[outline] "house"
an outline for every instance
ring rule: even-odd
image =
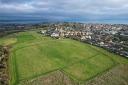
[[[91,36],[86,35],[87,40],[88,39],[91,39]]]
[[[58,31],[54,31],[51,35],[51,37],[59,38],[59,32]]]
[[[104,42],[100,42],[99,44],[100,46],[104,46]]]
[[[86,38],[87,37],[83,36],[82,35],[81,40],[86,40]]]

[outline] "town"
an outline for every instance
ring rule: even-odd
[[[64,38],[69,38],[83,42],[91,44],[96,46],[101,47],[109,51],[120,55],[126,57],[128,57],[128,25],[116,24],[90,24],[74,23],[63,23],[65,24],[60,23],[58,24],[51,24],[46,28],[44,29],[46,30],[41,30],[41,33],[44,35],[50,36],[57,39]]]

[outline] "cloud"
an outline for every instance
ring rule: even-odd
[[[0,0],[0,11],[1,11],[0,15],[2,16],[3,14],[8,15],[18,15],[16,14],[23,16],[29,17],[29,16],[46,18],[61,19],[72,19],[87,20],[95,20],[112,19],[125,19],[127,17],[128,11],[127,12],[128,6],[128,0]]]

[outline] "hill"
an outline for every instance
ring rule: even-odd
[[[70,84],[71,85],[86,84],[90,83],[91,79],[94,83],[97,80],[93,80],[99,76],[105,75],[108,72],[114,68],[119,68],[118,66],[124,65],[128,65],[128,60],[122,57],[108,52],[100,48],[87,44],[72,40],[68,39],[60,39],[56,40],[49,37],[43,36],[37,33],[32,31],[27,31],[29,32],[24,32],[16,33],[12,35],[0,39],[0,44],[5,45],[11,45],[12,47],[10,50],[9,68],[10,76],[10,85],[35,85],[37,84],[42,85],[40,84],[47,85],[51,85],[55,83],[54,85],[56,85],[57,80],[59,84],[60,85],[66,85]],[[128,75],[123,80],[124,82],[128,84],[125,80],[126,79],[128,79]],[[121,68],[125,69],[128,66],[124,66]],[[43,78],[43,82],[39,82],[42,80]],[[117,69],[117,75],[118,73],[119,69],[118,71]],[[101,84],[104,85],[108,83],[107,82],[105,84]],[[125,72],[128,73],[126,72],[128,71],[124,70]],[[115,78],[115,77],[116,76],[112,77]],[[101,85],[100,84],[96,84],[99,85]],[[125,74],[120,74],[123,75]]]

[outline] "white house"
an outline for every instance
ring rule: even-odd
[[[81,40],[86,40],[86,38],[87,37],[83,36],[82,35]]]
[[[59,37],[59,33],[55,33],[55,32],[51,34],[51,37]]]

